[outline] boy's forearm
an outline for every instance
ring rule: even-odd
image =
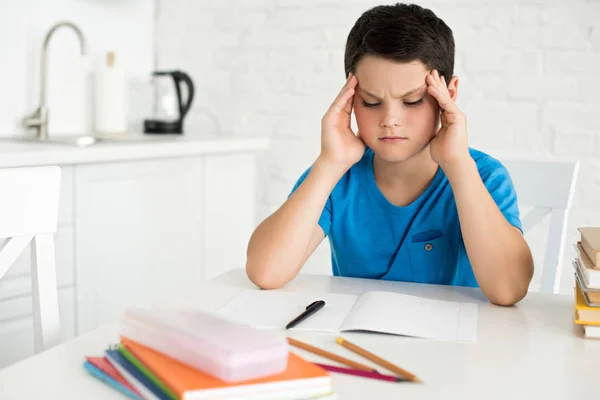
[[[260,224],[251,236],[247,251],[247,274],[254,283],[263,288],[275,288],[280,287],[295,277],[304,263],[307,249],[329,195],[341,177],[348,169],[317,159],[304,181],[279,209]]]
[[[456,201],[462,234],[468,256],[476,278],[481,289],[491,302],[501,305],[511,305],[519,301],[525,296],[533,274],[533,262],[529,248],[522,235],[517,228],[509,223],[501,212],[482,181],[475,163],[471,158],[458,164],[446,167],[445,171],[453,190]]]

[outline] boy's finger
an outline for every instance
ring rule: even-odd
[[[355,77],[351,72],[345,84],[340,91],[338,95],[335,99],[333,103],[337,102],[339,98],[343,95],[348,88],[352,87],[352,88],[356,86],[356,81],[357,81]]]
[[[353,97],[354,93],[354,88],[350,87],[344,92],[340,94],[340,95],[332,105],[330,109],[330,110],[337,111],[344,111],[345,108],[348,101]]]
[[[336,98],[338,97],[348,88],[353,77],[352,73],[350,73],[347,79],[336,97]]]
[[[452,100],[447,93],[440,92],[440,89],[435,86],[429,86],[428,89],[429,93],[435,98],[442,109],[448,112],[454,112],[458,110],[455,103]]]
[[[348,114],[351,114],[353,105],[353,96],[350,96],[347,100],[343,109],[344,112]]]

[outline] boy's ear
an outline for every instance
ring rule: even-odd
[[[451,98],[455,103],[457,101],[456,100],[458,92],[458,86],[459,80],[457,76],[453,76],[447,86],[449,94]]]

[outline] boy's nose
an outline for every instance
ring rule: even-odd
[[[384,106],[383,113],[381,124],[381,128],[394,128],[401,127],[404,116],[404,110],[396,104],[389,102]]]
[[[400,127],[401,125],[401,117],[400,112],[396,111],[397,112],[386,112],[381,121],[381,126],[384,128],[389,128]]]
[[[382,122],[382,127],[387,128],[399,127],[401,125],[397,122],[384,120],[383,124]]]

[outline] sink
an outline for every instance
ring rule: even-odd
[[[28,140],[43,143],[54,143],[61,144],[74,145],[80,147],[85,147],[96,144],[105,140],[102,138],[90,135],[79,135],[75,136],[61,136],[49,137],[45,139],[37,138],[32,138]]]
[[[173,140],[173,135],[161,135],[157,136],[153,135],[137,134],[129,134],[121,136],[101,136],[89,134],[84,135],[50,135],[46,138],[40,138],[36,136],[15,136],[6,139],[14,141],[40,143],[57,144],[81,147],[87,147],[104,143],[108,144],[121,143],[150,142],[165,140]],[[176,135],[177,137],[181,137],[181,135]]]

